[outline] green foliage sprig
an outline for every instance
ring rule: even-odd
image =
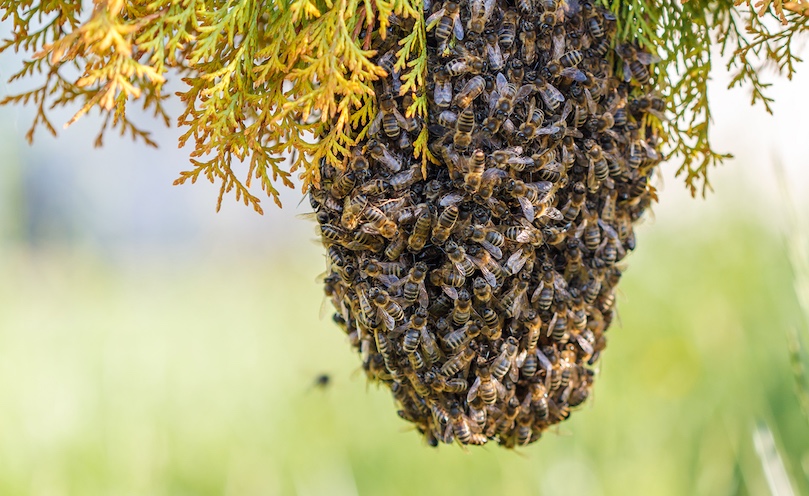
[[[105,117],[95,144],[100,146],[105,132],[112,128],[154,147],[149,132],[135,125],[126,114],[127,104],[137,99],[168,125],[163,86],[169,76],[177,74],[187,86],[177,94],[186,106],[177,122],[186,128],[179,144],[193,143],[190,170],[182,172],[176,183],[194,182],[202,177],[220,185],[218,208],[228,192],[261,213],[260,199],[249,191],[254,180],[279,205],[277,183],[292,187],[291,174],[299,172],[304,189],[319,185],[320,160],[342,168],[350,150],[364,135],[378,108],[372,84],[386,73],[376,65],[374,44],[385,38],[391,22],[400,23],[409,34],[397,43],[395,68],[402,72],[402,94],[411,94],[407,115],[427,118],[426,73],[427,69],[426,30],[422,0],[283,0],[265,3],[255,0],[94,0],[90,10],[70,1],[0,0],[0,18],[12,23],[12,36],[0,45],[0,53],[11,49],[32,54],[10,81],[34,77],[45,82],[33,89],[4,97],[0,104],[35,104],[37,112],[26,137],[31,141],[38,126],[57,134],[47,112],[56,107],[79,107],[68,125],[96,107]],[[806,30],[809,10],[806,1],[761,0],[756,3],[713,0],[659,0],[601,0],[619,19],[618,41],[637,40],[641,47],[662,57],[654,69],[656,87],[667,99],[674,119],[657,123],[668,142],[670,153],[682,161],[678,170],[693,193],[709,190],[708,169],[730,156],[715,152],[709,141],[711,115],[706,84],[712,65],[710,45],[715,40],[730,57],[729,68],[735,72],[731,86],[750,85],[753,103],[760,102],[771,112],[768,83],[761,79],[762,68],[791,76],[798,58],[792,51],[795,37]],[[424,166],[435,159],[428,150],[428,130],[424,126],[413,147]],[[246,161],[248,173],[237,176],[235,166]]]
[[[809,7],[806,2],[783,2],[779,0],[761,0],[753,4],[739,0],[733,2],[718,0],[665,0],[653,2],[642,0],[602,0],[602,4],[614,12],[621,27],[617,37],[621,41],[637,40],[641,47],[661,58],[654,69],[656,89],[666,97],[673,119],[656,124],[664,131],[660,134],[669,141],[668,152],[681,161],[676,175],[682,175],[693,196],[699,191],[704,195],[711,187],[708,175],[709,168],[732,156],[715,151],[710,142],[712,110],[708,100],[707,83],[713,64],[711,53],[712,42],[718,42],[722,54],[729,56],[727,67],[733,75],[730,87],[745,85],[751,87],[752,103],[762,102],[770,114],[772,98],[766,93],[770,84],[763,79],[764,69],[792,78],[798,58],[793,51],[795,37],[807,31]]]

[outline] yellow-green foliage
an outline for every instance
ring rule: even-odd
[[[186,87],[177,94],[186,106],[176,122],[185,129],[179,144],[194,143],[190,169],[181,173],[176,183],[194,182],[202,176],[220,185],[219,205],[228,191],[261,213],[260,198],[249,192],[253,180],[279,205],[277,183],[292,187],[291,174],[299,172],[304,188],[318,185],[321,159],[341,168],[352,145],[363,136],[377,109],[372,83],[385,74],[374,62],[377,55],[371,44],[384,38],[389,22],[401,22],[411,34],[398,42],[396,69],[402,71],[402,92],[413,95],[408,114],[426,118],[426,29],[421,0],[284,0],[269,2],[247,0],[95,0],[89,12],[87,2],[66,1],[0,0],[1,19],[13,23],[12,36],[0,46],[0,52],[11,49],[31,55],[11,80],[33,77],[42,84],[29,91],[4,97],[0,104],[31,103],[38,109],[27,135],[29,142],[40,125],[56,134],[47,111],[63,105],[79,109],[68,125],[95,107],[105,116],[96,142],[98,146],[109,127],[154,146],[147,131],[136,126],[126,115],[127,104],[138,99],[168,125],[163,86],[169,76],[180,76]],[[791,51],[793,37],[807,28],[806,3],[765,0],[752,5],[740,1],[674,0],[600,0],[619,17],[619,40],[637,39],[645,49],[656,52],[663,59],[654,70],[657,88],[667,97],[674,119],[660,123],[669,139],[669,151],[681,158],[680,170],[692,192],[709,187],[707,168],[729,156],[714,152],[709,141],[710,112],[706,84],[711,67],[710,44],[713,38],[732,56],[730,66],[737,71],[733,84],[749,84],[753,91],[753,102],[762,101],[769,111],[768,85],[760,80],[760,67],[769,67],[790,77],[797,59]],[[425,125],[414,144],[414,154],[425,164],[434,160],[427,148],[428,131]],[[233,168],[237,162],[246,161],[249,170],[239,178]],[[773,17],[778,26],[771,28],[768,19]]]

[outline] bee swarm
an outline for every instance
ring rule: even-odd
[[[655,197],[648,179],[661,159],[658,137],[647,122],[650,115],[661,119],[666,105],[650,91],[649,56],[628,43],[612,48],[617,22],[609,12],[586,1],[566,4],[555,0],[465,0],[428,5],[429,120],[425,122],[403,115],[412,95],[399,96],[401,82],[393,64],[397,42],[411,27],[393,19],[386,41],[380,41],[378,62],[389,75],[376,86],[381,108],[366,137],[352,150],[344,171],[322,166],[323,187],[310,193],[330,262],[324,288],[337,310],[334,316],[360,354],[369,379],[389,386],[402,418],[414,424],[429,443],[484,444],[491,440],[511,448],[536,441],[545,429],[567,418],[588,397],[613,314],[615,287],[621,276],[620,260],[635,247],[633,225]],[[443,164],[429,166],[423,178],[421,161],[413,158],[411,142],[423,126],[429,127],[432,152]]]

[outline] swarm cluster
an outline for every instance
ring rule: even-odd
[[[428,5],[429,122],[403,115],[413,95],[399,95],[399,74],[392,62],[395,50],[381,51],[378,62],[389,74],[376,86],[380,110],[364,142],[353,150],[344,170],[322,165],[323,188],[310,191],[330,263],[325,288],[337,311],[333,317],[359,351],[367,377],[390,387],[402,418],[414,423],[429,443],[485,444],[492,439],[510,448],[534,442],[550,426],[561,421],[588,397],[613,313],[615,287],[622,273],[619,263],[635,245],[633,225],[655,197],[648,180],[662,157],[649,119],[663,118],[664,104],[651,90],[650,56],[629,43],[613,46],[616,18],[587,0],[569,4],[553,0],[465,0]],[[421,162],[412,158],[411,143],[425,125],[429,129],[432,153],[443,163],[423,170]],[[407,35],[407,25],[393,22],[388,37],[395,41]]]

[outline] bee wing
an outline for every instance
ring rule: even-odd
[[[517,199],[520,204],[522,210],[525,217],[529,222],[533,222],[535,218],[535,212],[533,204],[525,197],[518,197]]]
[[[463,200],[464,196],[462,193],[454,192],[456,193],[449,193],[443,196],[439,201],[439,205],[443,207],[448,207],[456,204]]]
[[[458,299],[458,295],[457,291],[454,287],[445,285],[444,286],[443,284],[442,289],[446,295],[450,297],[451,299],[456,300]]]
[[[426,20],[426,30],[429,31],[434,28],[445,14],[445,7],[437,11],[430,16]]]
[[[429,305],[429,299],[427,291],[423,282],[419,287],[419,291],[418,302],[423,308],[427,308]]]
[[[469,390],[467,394],[467,403],[471,403],[477,396],[481,382],[480,376],[478,376]]]
[[[564,53],[565,49],[565,36],[553,36],[552,40],[553,42],[552,56],[552,60],[559,60]]]
[[[393,330],[396,327],[394,318],[382,309],[378,307],[377,312],[378,316],[383,320],[386,326],[389,330]]]
[[[453,31],[455,36],[458,40],[463,40],[465,35],[462,23],[460,17],[460,15],[456,15],[454,19],[453,27]]]
[[[668,121],[670,120],[667,116],[660,112],[654,109],[649,108],[647,112],[652,115],[656,117],[662,121]]]
[[[505,398],[508,394],[507,390],[500,381],[493,377],[491,379],[496,390],[498,398]]]
[[[399,279],[396,276],[381,274],[375,277],[379,281],[389,289],[393,284],[399,283]]]
[[[499,93],[504,93],[507,89],[509,84],[507,79],[500,71],[496,76],[496,88]]]
[[[500,248],[491,244],[490,242],[484,240],[479,243],[485,249],[493,256],[497,259],[502,259],[502,252]]]
[[[558,315],[555,311],[548,326],[548,331],[547,336],[551,335],[556,323],[558,319]]]
[[[509,376],[509,377],[515,384],[518,382],[519,378],[519,369],[516,365],[515,363],[515,359],[512,359],[510,363],[510,367],[508,372]]]
[[[385,150],[383,152],[383,163],[390,169],[394,172],[399,172],[401,169],[401,162],[391,155],[389,151]]]
[[[374,119],[370,124],[368,128],[368,135],[373,136],[377,135],[381,129],[381,125],[383,114],[382,110],[378,110],[376,115]]]
[[[632,75],[630,67],[628,61],[624,60],[623,67],[623,72],[624,82],[628,82],[631,81]]]
[[[567,77],[579,82],[583,82],[587,80],[586,75],[582,71],[575,67],[570,67],[562,70],[560,74],[565,77]]]
[[[523,249],[521,248],[512,254],[507,261],[505,265],[510,270],[513,275],[520,271],[525,264],[528,258],[527,256],[523,256]]]
[[[494,168],[490,168],[483,172],[482,177],[481,176],[483,182],[487,182],[491,181],[495,179],[502,179],[508,177],[508,173],[504,170],[492,167]]]
[[[584,91],[585,99],[587,104],[588,112],[591,114],[595,114],[598,108],[596,103],[593,98],[589,90],[590,89],[585,88]],[[586,75],[585,78],[586,80]]]
[[[553,207],[548,207],[542,215],[556,221],[560,221],[564,219],[564,217],[558,209]]]
[[[544,288],[544,281],[540,281],[535,290],[532,294],[530,299],[531,303],[537,302],[535,301],[538,300],[541,293]]]
[[[638,61],[645,65],[649,65],[661,61],[661,58],[658,56],[647,52],[641,51],[637,51],[636,56]]]
[[[594,351],[592,346],[580,333],[576,333],[575,338],[583,351],[588,355],[592,355]]]
[[[532,240],[532,236],[530,231],[526,229],[524,229],[518,233],[516,237],[516,241],[519,243],[530,243]]]
[[[553,134],[562,130],[563,129],[557,126],[547,126],[549,127],[544,127],[536,130],[534,134],[538,136],[543,135],[548,135]]]
[[[514,104],[519,103],[530,95],[534,90],[534,85],[530,84],[527,84],[520,87],[517,91],[513,100]]]

